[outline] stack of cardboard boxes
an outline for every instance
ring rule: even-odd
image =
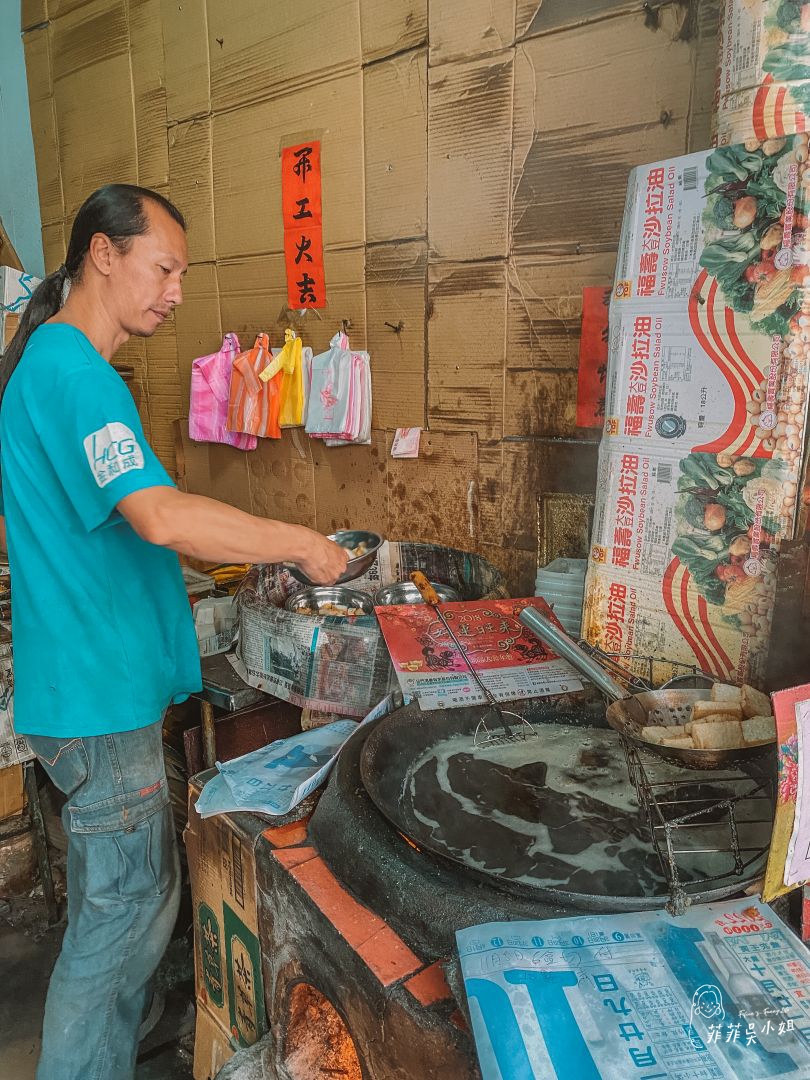
[[[775,1],[752,6],[741,2],[726,4],[718,99],[718,133],[727,146],[638,168],[631,174],[611,308],[606,415],[586,597],[584,631],[589,640],[626,661],[651,655],[694,666],[731,682],[764,682],[775,596],[779,544],[805,527],[801,511],[810,362],[807,343],[810,320],[810,248],[807,241],[810,177],[805,116],[797,106],[785,111],[764,108],[774,83],[763,71],[774,48],[796,52],[795,70],[802,70],[810,53],[810,24],[803,30],[799,7]],[[803,101],[805,83],[782,84],[777,99]],[[796,27],[781,27],[789,7]]]

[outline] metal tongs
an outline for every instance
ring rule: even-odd
[[[415,571],[410,574],[410,579],[419,591],[425,604],[433,609],[456,648],[474,681],[489,705],[476,728],[474,736],[474,749],[489,747],[525,739],[530,736],[537,736],[537,732],[531,724],[521,715],[503,708],[482,680],[440,608],[440,598],[432,585],[421,571]],[[502,731],[493,730],[490,726],[496,720]],[[517,726],[514,731],[506,717],[511,717]]]

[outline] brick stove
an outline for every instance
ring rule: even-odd
[[[454,930],[489,919],[555,917],[566,909],[516,897],[418,851],[384,819],[363,790],[358,770],[365,732],[358,732],[345,748],[311,819],[265,829],[255,853],[264,990],[270,1034],[262,1061],[266,1075],[278,1080],[431,1080],[471,1080],[480,1076],[456,962]]]
[[[281,820],[266,829],[267,820],[245,814],[229,827],[242,835],[236,842],[252,850],[255,868],[254,907],[260,943],[256,942],[256,963],[240,994],[247,1012],[259,1022],[248,1043],[264,1030],[265,1011],[269,1033],[261,1042],[261,1073],[233,1073],[234,1080],[261,1075],[262,1080],[323,1080],[342,1076],[354,1080],[472,1080],[480,1076],[473,1042],[466,1020],[466,1002],[456,956],[455,931],[464,927],[494,921],[551,919],[582,913],[596,897],[544,889],[530,894],[500,871],[484,876],[455,861],[421,851],[381,814],[367,792],[360,771],[370,763],[364,746],[375,725],[364,725],[347,742],[310,818],[298,821]],[[223,848],[227,898],[233,903],[234,851]],[[599,892],[601,911],[627,899],[624,892]],[[584,709],[564,721],[595,726],[593,716]],[[384,762],[374,757],[374,782],[389,775]],[[225,1034],[242,1037],[245,1031],[232,1021]],[[593,768],[594,749],[583,752],[584,767]],[[228,1001],[240,973],[229,972]],[[562,803],[574,805],[574,796],[561,794]]]
[[[266,1004],[273,1041],[271,1056],[278,1080],[310,1080],[337,1076],[352,1080],[405,1080],[411,1078],[478,1076],[473,1045],[464,1019],[448,985],[440,962],[412,949],[382,916],[356,900],[333,874],[312,843],[307,824],[267,830],[263,835],[268,845],[259,868],[259,902]]]

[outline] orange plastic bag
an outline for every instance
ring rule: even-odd
[[[281,438],[279,421],[281,372],[279,368],[273,376],[264,379],[260,377],[267,367],[274,364],[270,351],[268,334],[263,333],[258,335],[252,349],[239,355],[234,361],[231,377],[227,426],[230,431],[247,433],[266,438]]]

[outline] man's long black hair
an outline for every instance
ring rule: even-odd
[[[125,253],[134,237],[146,233],[149,226],[144,203],[151,202],[160,206],[185,230],[186,224],[181,212],[165,197],[149,189],[127,184],[109,184],[95,191],[80,207],[73,224],[65,263],[38,285],[21,317],[19,327],[0,360],[0,403],[11,376],[21,359],[26,345],[33,331],[61,309],[66,282],[80,283],[85,260],[93,236],[98,233],[105,234],[120,252]]]

